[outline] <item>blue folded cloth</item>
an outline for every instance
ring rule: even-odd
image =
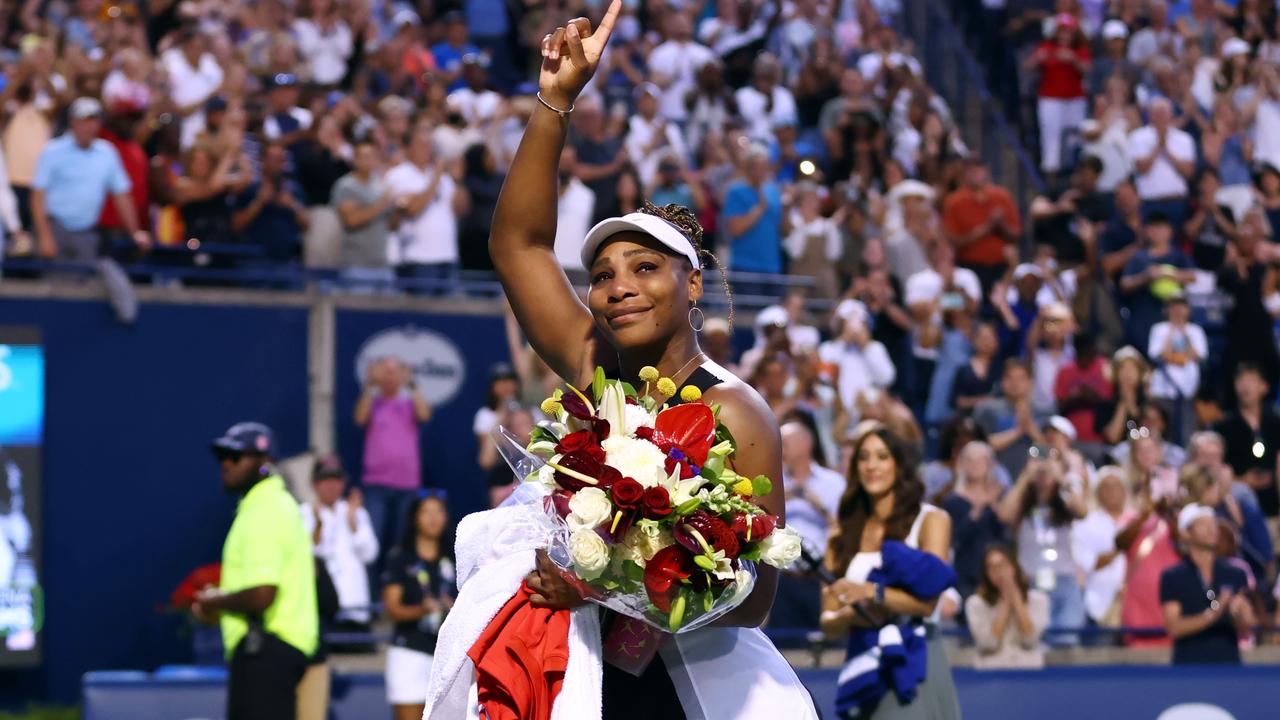
[[[926,678],[927,664],[926,631],[918,619],[908,623],[890,624],[878,629],[858,628],[850,632],[846,662],[839,676],[836,698],[836,709],[841,718],[855,718],[874,709],[891,688],[905,704],[914,700],[917,687]],[[868,582],[899,589],[921,598],[935,598],[956,582],[955,572],[950,565],[933,555],[896,541],[884,541],[881,551],[882,564],[868,575]]]

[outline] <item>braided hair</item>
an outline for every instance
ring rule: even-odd
[[[689,208],[676,204],[658,206],[646,199],[639,208],[639,212],[660,218],[675,226],[691,243],[698,257],[708,259],[720,273],[722,286],[728,301],[728,321],[732,326],[734,315],[732,292],[727,279],[727,274],[717,257],[711,252],[703,248],[702,243],[704,231],[696,216]]]

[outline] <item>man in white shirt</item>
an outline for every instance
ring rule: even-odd
[[[224,77],[223,71],[214,56],[208,50],[207,38],[196,29],[187,29],[176,44],[161,55],[160,64],[166,73],[170,98],[176,106],[176,114],[183,118],[181,129],[181,145],[185,149],[195,142],[196,138],[205,128],[204,105],[221,87]]]
[[[896,369],[889,354],[883,344],[871,338],[868,326],[869,316],[864,304],[856,300],[844,300],[836,307],[835,316],[841,327],[838,337],[819,346],[819,354],[821,361],[837,367],[837,384],[840,400],[851,415],[851,423],[860,417],[859,402],[873,402],[881,392],[893,384],[896,377]]]
[[[562,151],[559,167],[559,188],[558,215],[554,248],[557,259],[565,270],[584,271],[580,257],[582,242],[593,223],[596,197],[594,192],[577,178],[577,153],[570,145]]]
[[[752,84],[741,88],[734,94],[740,116],[744,119],[748,136],[761,142],[770,143],[773,138],[773,129],[777,124],[787,122],[794,124],[798,122],[797,107],[792,93],[786,88],[781,86],[781,68],[776,58],[768,53],[761,53],[754,62]]]
[[[278,73],[267,80],[269,90],[268,99],[269,111],[263,119],[262,130],[266,138],[280,141],[284,146],[289,146],[296,142],[310,130],[313,120],[311,111],[298,105],[300,94],[297,77],[290,73]]]
[[[1141,68],[1145,71],[1156,57],[1179,57],[1181,53],[1181,39],[1176,29],[1167,22],[1168,10],[1166,0],[1148,0],[1148,26],[1134,33],[1129,42],[1127,57],[1129,62]]]
[[[501,95],[488,88],[489,78],[487,66],[488,62],[487,56],[481,54],[469,53],[462,57],[462,77],[467,86],[451,92],[448,96],[449,107],[457,110],[467,122],[469,126],[478,126],[487,125],[494,117],[502,101]]]
[[[1095,624],[1103,624],[1105,620],[1120,621],[1117,612],[1112,619],[1107,617],[1124,584],[1126,575],[1126,555],[1115,547],[1115,537],[1129,519],[1129,514],[1125,507],[1126,493],[1123,469],[1112,465],[1099,469],[1096,483],[1098,506],[1084,518],[1073,525],[1071,533],[1072,550],[1075,561],[1084,574],[1084,601],[1087,618]]]
[[[655,181],[662,156],[673,152],[685,163],[689,157],[682,133],[677,125],[658,114],[660,92],[657,86],[651,83],[646,83],[636,88],[636,114],[630,118],[629,129],[625,142],[625,146],[644,187],[649,187]]]
[[[840,499],[845,490],[846,481],[839,473],[822,466],[813,457],[815,439],[809,428],[799,421],[789,421],[780,428],[785,481],[787,525],[798,532],[806,546],[812,548],[819,558],[825,549],[831,524],[836,518]]]
[[[430,294],[448,294],[456,285],[459,256],[457,227],[458,217],[466,213],[469,207],[469,198],[464,187],[459,186],[447,171],[443,160],[438,159],[430,133],[425,127],[413,134],[406,155],[406,160],[389,171],[384,180],[386,187],[395,197],[401,220],[388,254],[391,263],[397,265],[400,276],[419,281],[417,290]]]
[[[696,73],[707,63],[715,59],[715,54],[708,48],[694,41],[692,21],[687,12],[670,12],[666,20],[666,40],[651,51],[647,60],[647,66],[651,79],[660,89],[660,115],[672,121],[684,121],[688,115],[686,96],[694,86]]]
[[[314,84],[324,86],[337,86],[347,73],[347,63],[354,50],[352,34],[347,24],[337,14],[334,0],[325,2],[312,2],[313,17],[296,19],[292,29],[301,55],[309,67],[309,79]]]
[[[337,592],[339,603],[338,621],[366,624],[370,621],[370,592],[367,567],[378,556],[379,544],[373,529],[368,511],[363,506],[363,497],[359,488],[352,488],[346,499],[342,497],[347,477],[337,456],[327,456],[318,460],[314,466],[312,479],[314,498],[301,507],[304,527],[311,538],[315,557],[323,561]]]
[[[1164,212],[1169,218],[1176,234],[1180,230],[1187,213],[1188,179],[1194,174],[1197,155],[1194,141],[1187,133],[1172,126],[1173,114],[1172,104],[1167,98],[1159,97],[1152,100],[1148,107],[1150,124],[1131,132],[1128,141],[1128,153],[1136,175],[1136,185],[1143,207],[1143,217],[1153,212]]]

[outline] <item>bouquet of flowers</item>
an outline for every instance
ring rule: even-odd
[[[683,404],[670,405],[667,401],[678,394],[674,383],[650,366],[641,371],[642,393],[626,382],[606,379],[603,370],[597,368],[589,395],[571,386],[557,390],[540,408],[552,421],[536,426],[526,450],[514,459],[509,447],[503,453],[519,475],[536,488],[551,526],[548,553],[586,598],[669,633],[703,626],[737,606],[751,592],[754,582],[753,560],[784,569],[800,555],[800,538],[793,530],[777,527],[777,517],[765,513],[751,499],[769,493],[772,484],[766,476],[744,477],[733,468],[735,440],[719,421],[719,406],[706,404],[697,388],[689,385],[678,391]]]

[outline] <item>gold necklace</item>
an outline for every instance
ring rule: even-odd
[[[704,352],[700,351],[674,373],[670,376],[674,384],[676,384],[678,388],[683,380],[679,381],[676,380],[690,365],[704,356]],[[622,374],[622,362],[619,354],[618,359],[618,363],[619,373]]]

